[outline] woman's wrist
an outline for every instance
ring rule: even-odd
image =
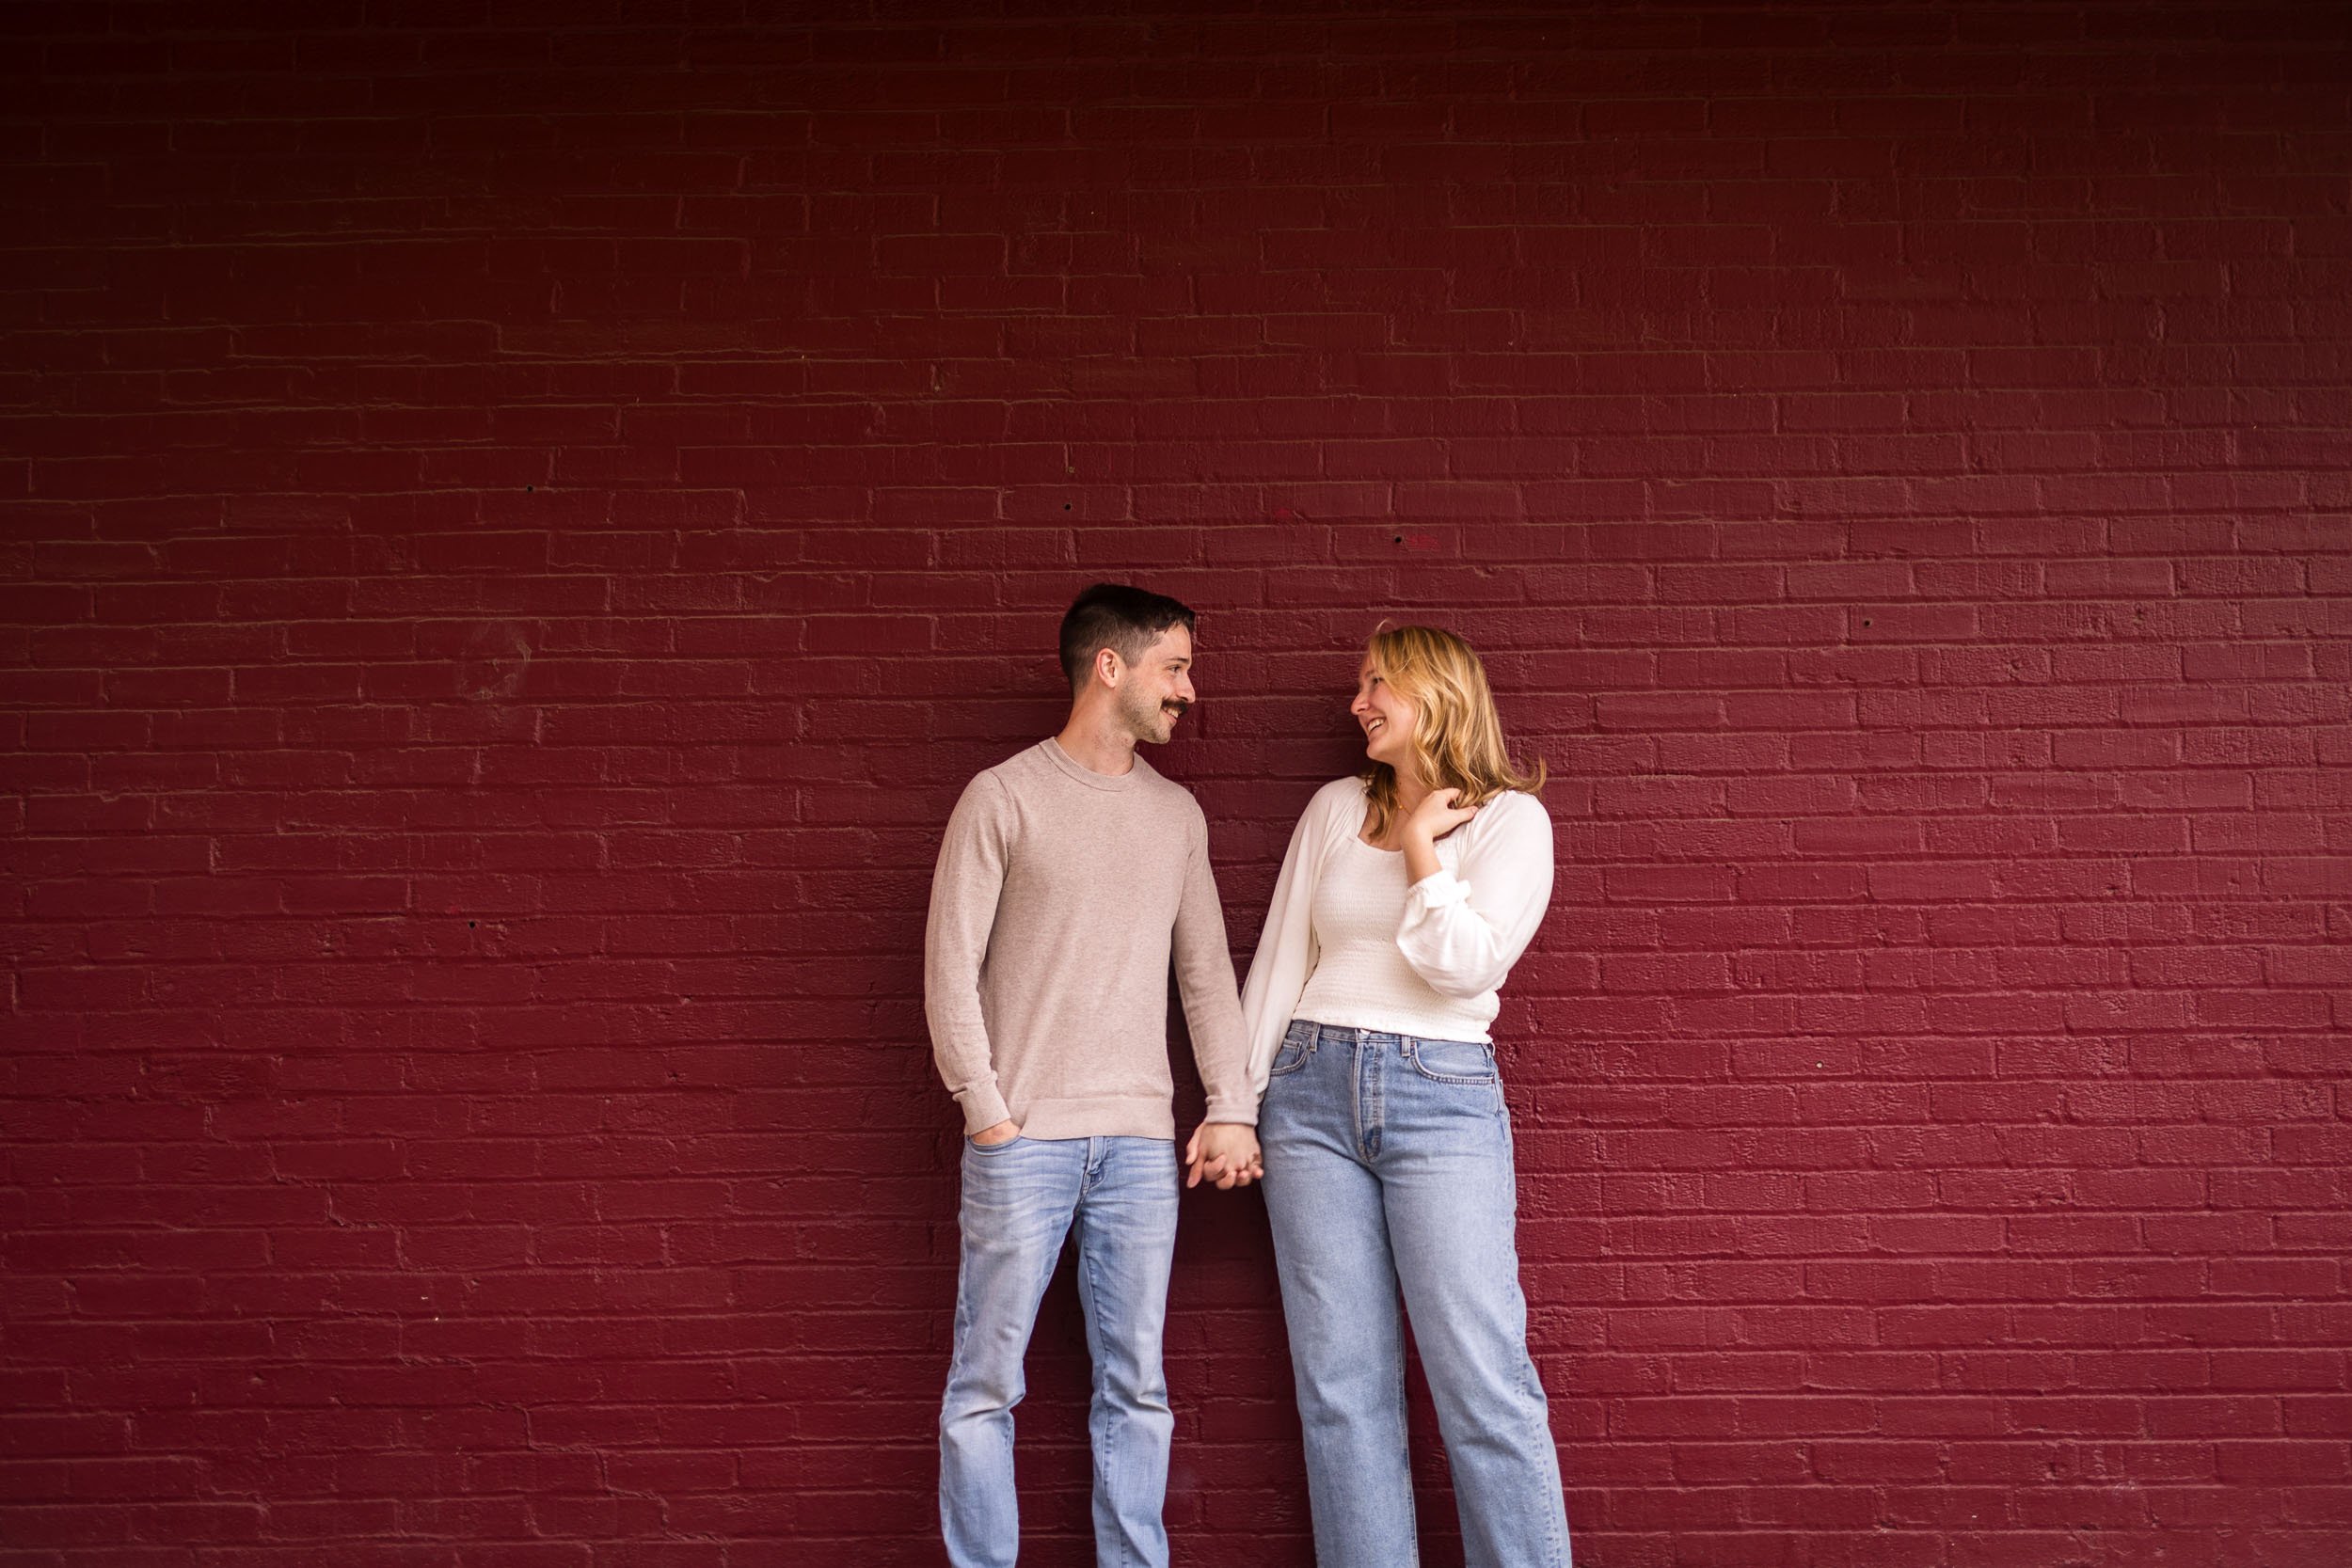
[[[1417,835],[1408,831],[1402,847],[1408,876],[1408,885],[1422,881],[1440,868],[1432,839],[1425,831]]]

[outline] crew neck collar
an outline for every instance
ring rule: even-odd
[[[1122,775],[1108,775],[1097,772],[1081,764],[1060,746],[1057,737],[1048,736],[1041,744],[1041,749],[1054,765],[1071,778],[1089,787],[1106,791],[1121,791],[1135,788],[1150,766],[1138,754],[1135,755],[1130,770]]]

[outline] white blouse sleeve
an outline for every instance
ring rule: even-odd
[[[1311,800],[1293,832],[1242,996],[1244,1036],[1248,1047],[1248,1080],[1250,1095],[1262,1099],[1269,1080],[1271,1064],[1319,955],[1311,917],[1314,889],[1335,802],[1334,786],[1327,785]]]
[[[1469,835],[1460,857],[1458,873],[1443,868],[1410,887],[1396,941],[1406,959],[1431,988],[1447,996],[1470,999],[1496,990],[1528,946],[1548,907],[1554,878],[1552,831],[1549,814],[1533,796],[1513,792],[1499,796],[1459,832]]]

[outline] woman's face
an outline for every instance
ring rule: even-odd
[[[1359,671],[1358,689],[1348,709],[1365,734],[1367,757],[1405,774],[1413,773],[1415,766],[1411,744],[1419,710],[1402,692],[1389,684],[1375,661],[1368,656]]]

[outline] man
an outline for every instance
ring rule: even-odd
[[[1186,1150],[1187,1184],[1246,1185],[1261,1173],[1237,993],[1199,804],[1135,753],[1137,742],[1166,743],[1192,704],[1193,612],[1173,598],[1104,583],[1080,594],[1062,622],[1059,655],[1073,695],[1063,731],[974,778],[950,816],[934,878],[927,932],[926,1006],[938,1069],[964,1114],[960,1272],[951,1367],[941,1415],[941,1522],[955,1568],[1010,1568],[1019,1551],[1011,1410],[1025,1391],[1022,1360],[1066,1233],[1076,1229],[1079,1290],[1096,1373],[1090,1417],[1097,1561],[1161,1568],[1169,1560],[1162,1513],[1173,1422],[1161,1372],[1161,1345],[1179,1196],[1166,1014],[1170,956],[1209,1105]]]

